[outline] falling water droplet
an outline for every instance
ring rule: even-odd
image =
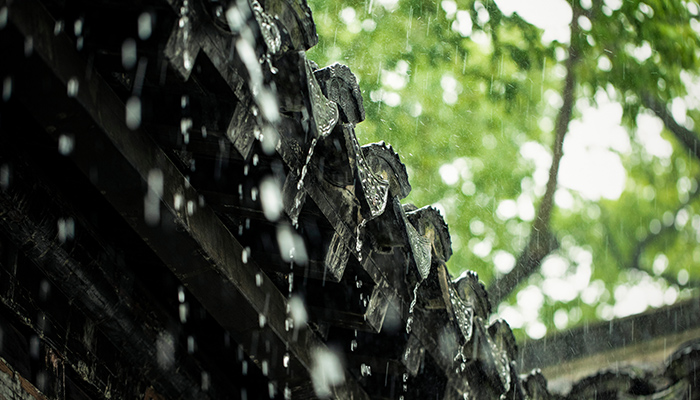
[[[192,336],[188,336],[187,339],[187,348],[188,354],[193,354],[195,351],[196,347],[195,338]]]
[[[174,194],[174,195],[173,205],[176,211],[179,211],[182,207],[184,200],[183,194],[178,193]]]
[[[0,168],[0,190],[5,190],[9,187],[10,183],[10,168],[8,164],[3,164]]]
[[[184,303],[185,301],[185,294],[184,287],[180,286],[178,288],[178,299],[179,303]]]
[[[363,363],[362,363],[360,368],[361,374],[363,377],[372,375],[370,366]]]
[[[188,70],[192,69],[192,58],[188,50],[185,49],[183,52],[183,65],[186,70]]]
[[[187,214],[188,216],[192,216],[194,214],[195,204],[193,200],[188,200],[187,203]]]
[[[84,22],[82,18],[79,18],[75,20],[74,25],[74,32],[75,36],[80,36],[82,35],[83,25]]]
[[[189,309],[188,305],[183,303],[179,305],[179,317],[182,324],[183,322],[183,324],[187,322],[188,310]]]
[[[4,102],[8,102],[10,98],[12,93],[12,88],[13,84],[12,79],[10,76],[6,76],[3,81],[2,96]]]
[[[71,154],[74,148],[74,140],[72,136],[64,134],[60,134],[58,145],[58,150],[60,154],[66,156]]]
[[[77,78],[75,77],[71,77],[67,83],[67,95],[72,98],[76,97],[78,93],[79,87],[79,82]]]
[[[210,387],[210,376],[208,372],[204,371],[202,371],[201,376],[201,387],[203,391],[208,391]]]
[[[151,37],[152,31],[152,18],[151,14],[147,12],[143,12],[138,19],[138,35],[141,40],[146,40]]]
[[[62,218],[58,219],[58,238],[59,242],[64,243],[69,240],[73,240],[75,233],[75,226],[74,221],[72,217],[69,217],[64,219]]]
[[[30,57],[33,53],[34,48],[33,39],[32,37],[28,37],[25,39],[24,46],[24,51],[25,57]]]
[[[410,333],[411,331],[411,327],[413,320],[413,314],[414,308],[417,302],[417,292],[421,282],[417,282],[414,288],[413,294],[413,298],[410,304],[409,311],[409,316],[407,320],[406,327],[406,333]]]
[[[4,29],[6,27],[8,20],[8,8],[7,6],[3,6],[0,10],[0,30]]]
[[[127,38],[122,44],[121,51],[122,65],[126,70],[130,70],[136,65],[137,57],[137,52],[136,41],[131,38]]]
[[[277,221],[281,216],[283,211],[282,192],[280,186],[277,181],[270,177],[266,177],[261,182],[260,187],[261,201],[265,217],[270,221]]]
[[[263,280],[262,275],[259,271],[255,276],[256,286],[261,288]]]
[[[126,107],[126,124],[129,129],[134,130],[139,129],[141,122],[141,103],[140,99],[136,96],[132,96],[127,100]]]

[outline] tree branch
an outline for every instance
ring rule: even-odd
[[[668,111],[665,105],[649,93],[643,93],[641,97],[643,105],[649,109],[663,121],[666,127],[686,148],[696,159],[700,161],[700,140],[695,133],[679,124]]]
[[[657,233],[650,232],[645,238],[638,242],[632,254],[632,257],[628,267],[632,269],[644,270],[640,265],[640,260],[645,248],[655,240],[673,229],[673,225],[669,225],[667,226],[663,226]],[[674,215],[677,215],[679,211],[687,206],[700,195],[700,189],[696,187],[694,191],[690,193],[687,199],[680,204],[674,212]]]
[[[575,84],[575,67],[578,57],[578,52],[574,45],[578,31],[578,10],[575,6],[571,26],[571,44],[569,48],[569,56],[566,63],[566,75],[562,92],[563,103],[558,115],[555,131],[555,138],[552,150],[553,155],[546,190],[538,209],[527,244],[518,258],[514,267],[509,273],[497,279],[489,286],[488,293],[492,304],[497,305],[511,293],[521,281],[525,279],[538,269],[542,261],[548,254],[557,249],[559,245],[549,226],[553,208],[554,196],[557,186],[557,180],[560,163],[563,153],[563,143],[573,112]]]

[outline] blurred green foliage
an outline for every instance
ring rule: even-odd
[[[320,41],[307,55],[322,66],[337,62],[348,65],[360,81],[367,117],[356,129],[359,141],[366,143],[383,140],[393,145],[408,168],[413,191],[406,201],[420,206],[430,204],[440,207],[451,230],[454,254],[447,266],[455,277],[466,269],[475,270],[487,284],[519,256],[529,237],[534,214],[547,178],[541,171],[547,172],[557,117],[570,43],[542,42],[543,31],[514,13],[504,14],[493,1],[351,0],[310,0]],[[553,209],[551,227],[562,247],[545,262],[541,272],[527,278],[499,309],[506,317],[517,311],[526,316],[509,322],[538,338],[544,325],[549,331],[626,313],[614,308],[637,287],[653,287],[662,297],[649,303],[654,307],[696,294],[700,268],[700,202],[696,200],[700,162],[665,129],[660,136],[673,146],[671,156],[658,156],[641,138],[637,124],[655,120],[641,102],[646,94],[669,106],[686,99],[687,112],[681,124],[691,128],[699,116],[696,103],[686,96],[699,67],[700,31],[697,3],[678,0],[629,0],[621,1],[575,0],[571,3],[579,26],[569,41],[577,48],[575,120],[586,106],[606,97],[622,107],[622,122],[629,137],[629,150],[603,149],[618,155],[627,174],[623,193],[616,199],[590,199],[576,191],[560,187],[558,195],[569,205]],[[551,295],[564,280],[574,285],[567,295]],[[504,201],[518,212],[497,212]],[[526,317],[528,307],[539,309],[535,316]]]

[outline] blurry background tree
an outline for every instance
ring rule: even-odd
[[[442,211],[451,230],[454,254],[448,265],[453,277],[467,269],[476,270],[487,286],[494,305],[521,337],[541,338],[545,333],[596,320],[609,320],[697,295],[700,278],[700,205],[698,185],[700,174],[700,137],[693,127],[700,119],[700,17],[697,2],[674,0],[538,0],[476,0],[310,0],[321,42],[308,53],[321,67],[337,61],[349,66],[359,78],[368,119],[357,126],[358,138],[365,143],[383,140],[394,145],[407,166],[413,190],[407,201],[420,206],[431,204]]]

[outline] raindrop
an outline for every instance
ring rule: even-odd
[[[308,315],[302,299],[299,296],[293,295],[289,301],[288,305],[289,311],[291,315],[295,329],[298,329],[306,324],[308,320]]]
[[[74,25],[74,32],[75,36],[80,36],[82,35],[83,25],[84,22],[82,18],[79,18],[75,20]]]
[[[188,50],[186,50],[183,52],[183,56],[184,62],[183,64],[185,69],[188,70],[192,69],[192,63],[193,61],[191,56]]]
[[[263,280],[262,275],[260,272],[257,272],[255,276],[256,284],[257,287],[261,287],[262,285]]]
[[[28,57],[32,55],[34,47],[33,44],[33,38],[28,36],[25,40],[24,45],[24,51],[25,57]]]
[[[174,195],[173,205],[176,211],[179,211],[182,207],[184,200],[183,194],[178,193],[174,194]]]
[[[417,292],[420,285],[420,281],[418,282],[417,282],[414,288],[413,294],[413,298],[410,304],[409,311],[409,316],[407,320],[406,327],[406,333],[410,334],[411,330],[411,326],[413,321],[413,314],[412,316],[417,300]]]
[[[78,37],[76,41],[76,49],[78,50],[82,50],[84,41],[83,37],[81,36],[82,37]]]
[[[268,376],[269,371],[269,367],[268,362],[267,360],[263,360],[262,363],[262,372],[264,376]]]
[[[363,377],[367,376],[371,376],[371,368],[370,366],[363,363],[362,362],[360,369],[361,374]]]
[[[203,391],[208,391],[210,387],[210,376],[208,372],[204,371],[202,371],[201,376],[201,387]]]
[[[0,30],[4,29],[6,27],[8,20],[8,10],[7,6],[3,6],[0,10]]]
[[[152,31],[152,16],[149,12],[144,12],[139,16],[138,21],[138,35],[141,40],[146,40],[151,37]]]
[[[206,126],[202,126],[201,128],[201,132],[202,138],[206,138],[207,136],[207,130]]]
[[[362,262],[362,245],[363,245],[361,236],[363,228],[365,227],[367,220],[364,220],[357,226],[356,231],[356,244],[355,249],[358,254],[358,260]]]
[[[248,371],[248,364],[246,360],[243,360],[242,363],[242,371],[241,371],[243,376],[246,376]]]
[[[58,145],[58,150],[60,154],[66,156],[70,154],[73,150],[74,146],[74,141],[73,137],[69,135],[61,134],[59,138]]]
[[[280,217],[283,211],[282,192],[279,184],[272,177],[267,177],[262,180],[260,186],[261,202],[265,217],[270,221],[277,221]]]
[[[131,96],[126,103],[126,124],[129,129],[134,130],[139,129],[141,122],[141,103],[140,99],[136,96]]]
[[[184,287],[180,286],[178,288],[178,299],[179,303],[184,303],[185,301],[185,294]]]
[[[182,324],[186,323],[189,309],[188,305],[183,303],[179,305],[179,317]]]
[[[188,336],[187,339],[187,348],[188,354],[193,354],[195,351],[196,347],[195,340],[193,336]]]
[[[284,368],[289,368],[289,365],[290,357],[289,353],[285,353],[283,357],[283,364]]]
[[[182,134],[184,139],[184,143],[187,144],[189,143],[189,131],[192,127],[193,126],[192,119],[190,118],[183,118],[180,123],[181,133]]]
[[[41,279],[43,280],[40,283],[40,287],[39,298],[43,301],[47,300],[49,296],[50,292],[50,286],[49,282],[45,279]]]
[[[188,200],[187,203],[187,214],[188,216],[192,216],[194,213],[195,204],[193,200]]]
[[[122,64],[125,69],[129,70],[133,68],[136,64],[137,58],[137,52],[136,41],[132,38],[127,38],[122,44],[121,52]]]
[[[29,347],[31,357],[35,359],[38,359],[40,355],[40,341],[38,336],[34,335],[30,338],[30,342]]]
[[[354,338],[351,342],[350,346],[350,350],[353,351],[357,348],[357,342]]]
[[[259,156],[256,154],[254,154],[252,158],[253,166],[257,166],[259,161]]]
[[[247,247],[243,249],[241,257],[243,263],[246,264],[247,264],[249,256],[249,247]]]
[[[284,395],[284,399],[287,400],[291,400],[292,398],[292,392],[288,385],[289,384],[285,384]],[[1,339],[1,335],[0,337]],[[1,345],[1,342],[0,344]],[[1,350],[1,347],[0,348]]]
[[[41,391],[45,391],[46,389],[48,378],[47,374],[48,375],[46,371],[41,370],[37,372],[36,377],[36,387]]]
[[[275,397],[276,391],[275,386],[273,382],[269,382],[268,385],[268,394],[270,399],[272,399]]]
[[[279,142],[279,135],[276,130],[269,126],[264,127],[265,132],[262,136],[261,141],[262,148],[265,154],[269,155],[273,154],[276,149]]]
[[[77,78],[75,77],[71,77],[67,83],[67,96],[73,98],[77,96],[79,88],[79,82]]]
[[[160,220],[160,199],[163,193],[163,178],[162,171],[158,169],[153,169],[149,171],[147,180],[148,186],[147,194],[144,199],[144,216],[146,223],[150,226],[154,226],[158,224]]]
[[[258,188],[254,187],[251,190],[251,198],[253,202],[257,201],[258,193]]]
[[[187,95],[183,95],[182,97],[181,95],[181,108],[184,109],[189,105],[189,98]]]
[[[277,239],[281,256],[285,262],[289,262],[293,261],[299,265],[304,265],[308,262],[308,257],[303,238],[294,232],[290,225],[282,224],[277,227]]]
[[[68,240],[73,240],[75,233],[75,226],[72,217],[65,218],[67,219],[60,218],[58,221],[58,239],[60,243],[64,243]]]
[[[3,164],[0,168],[0,188],[1,190],[5,190],[9,187],[10,181],[10,170],[9,165],[5,164]]]
[[[311,375],[314,391],[317,397],[322,398],[326,398],[332,396],[332,387],[344,382],[345,379],[342,365],[337,355],[325,348],[316,348],[313,354],[313,363],[311,371]]]
[[[2,96],[4,102],[8,102],[10,98],[12,93],[12,88],[13,84],[12,79],[10,76],[6,76],[3,81]]]

